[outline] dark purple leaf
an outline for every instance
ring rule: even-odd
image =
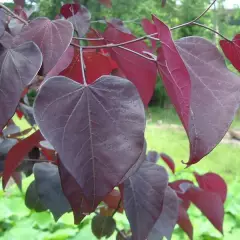
[[[9,48],[12,46],[13,36],[6,31],[5,31],[1,38],[0,39],[0,43],[4,46],[2,47]]]
[[[190,240],[194,239],[193,238],[193,227],[188,215],[187,211],[180,203],[178,217],[178,222],[177,222],[180,227],[185,232],[186,232],[189,237]]]
[[[214,192],[218,194],[221,198],[224,204],[227,196],[227,186],[223,178],[218,175],[219,174],[211,173],[207,173],[203,175],[200,175],[195,172],[194,174],[197,181],[199,185],[199,187],[206,191]]]
[[[72,24],[68,21],[64,20],[57,20],[51,21],[47,18],[37,18],[32,21],[27,25],[25,25],[21,33],[14,38],[14,46],[18,45],[26,41],[32,41],[36,43],[39,47],[42,52],[43,56],[43,66],[44,72],[43,70],[44,75],[50,71],[55,65],[59,59],[68,47],[71,41],[73,34],[73,28]]]
[[[74,15],[68,18],[68,22],[69,20],[73,25],[75,30],[78,32],[78,36],[81,37],[85,35],[89,29],[90,26],[91,14],[86,7],[85,7],[81,5],[81,6],[78,12]]]
[[[161,46],[158,50],[158,57],[157,61],[158,65],[158,69],[162,77],[163,83],[168,94],[179,116],[186,131],[188,130],[189,120],[190,103],[191,83],[189,74],[185,65],[179,54],[175,45],[172,39],[171,32],[167,25],[166,25],[154,16],[153,15],[153,20],[156,27],[158,33],[158,37],[161,42]]]
[[[160,236],[164,236],[165,237],[169,240],[171,239],[172,233],[177,222],[178,218],[178,214],[179,200],[174,190],[172,190],[169,186],[165,191],[163,204],[163,208],[161,214],[147,238],[149,240],[159,240]]]
[[[164,153],[160,153],[160,155],[164,162],[166,163],[173,173],[175,173],[175,164],[172,158],[166,154]]]
[[[12,48],[6,49],[0,46],[0,67],[1,71],[0,80],[0,103],[1,107],[0,126],[0,130],[5,126],[7,122],[14,114],[21,96],[21,94],[25,87],[32,81],[39,70],[41,66],[42,60],[42,56],[40,51],[38,47],[32,42],[26,42],[19,46]]]
[[[85,86],[75,82],[71,79],[59,76],[48,79],[42,86],[36,98],[34,107],[35,119],[44,136],[53,146],[60,156],[61,162],[78,183],[89,205],[94,209],[113,188],[118,185],[121,180],[128,170],[135,164],[143,149],[144,141],[145,117],[143,105],[136,89],[132,83],[125,79],[112,76],[102,76],[92,84]]]
[[[128,171],[120,182],[119,184],[123,183],[126,180],[136,172],[137,172],[141,165],[146,159],[146,152],[147,144],[145,140],[144,142],[144,146],[141,154],[137,161]]]
[[[33,182],[31,182],[27,189],[25,196],[25,204],[28,208],[36,211],[37,212],[42,212],[47,210],[47,209],[43,204],[40,199],[38,195],[38,193],[36,189],[36,184],[34,180]]]
[[[55,165],[48,163],[36,163],[33,168],[34,175],[35,179],[35,184],[37,192],[41,202],[51,211],[54,217],[55,221],[56,221],[64,214],[71,211],[71,206],[70,206],[68,201],[63,193],[59,174],[58,169]]]
[[[133,240],[145,240],[156,222],[161,214],[163,207],[164,196],[168,181],[168,177],[167,173],[164,168],[153,163],[145,161],[141,166],[137,172],[124,182],[124,206],[131,228],[133,236]]]
[[[188,132],[190,143],[190,157],[187,164],[190,165],[196,163],[215,148],[225,135],[229,127],[239,106],[240,78],[236,75],[228,70],[223,57],[220,53],[216,46],[209,41],[199,37],[188,37],[178,40],[176,44],[179,52],[187,68],[190,75],[192,85],[190,117]]]
[[[68,200],[71,206],[74,216],[74,222],[75,224],[79,224],[83,219],[86,215],[90,213],[90,208],[84,198],[82,189],[81,189],[79,185],[71,174],[69,173],[60,160],[59,161],[59,167],[58,165],[61,182],[64,194]]]
[[[146,158],[146,160],[154,163],[158,163],[157,162],[159,158],[159,153],[158,153],[155,151],[148,151]]]
[[[135,54],[119,48],[112,48],[110,52],[112,57],[114,61],[116,61],[119,67],[122,71],[126,77],[128,79],[133,82],[133,83],[137,88],[145,106],[147,106],[153,94],[156,82],[156,78],[157,70],[155,63],[141,57]],[[113,26],[113,25],[109,24],[103,35],[105,39],[108,43],[114,43],[114,44],[118,43],[133,40],[137,38],[131,34],[124,33]],[[128,48],[134,51],[142,54],[145,52],[149,52],[147,45],[143,42],[138,41],[138,42],[127,44],[124,47]]]

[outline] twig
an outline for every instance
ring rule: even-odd
[[[101,41],[105,39],[103,38],[87,38],[77,37],[73,37],[73,39],[78,40],[91,41]]]
[[[202,27],[208,30],[213,32],[214,33],[218,35],[224,39],[230,42],[232,41],[230,40],[224,36],[220,33],[213,29],[205,25],[195,22],[191,23],[194,25],[196,25]]]
[[[28,22],[17,15],[13,12],[7,7],[3,4],[1,2],[0,4],[0,8],[2,8],[7,12],[12,15],[12,16],[20,21],[26,25],[28,24]]]
[[[81,64],[82,74],[84,85],[87,86],[87,83],[85,73],[85,69],[84,64],[85,66],[83,56],[83,50],[81,46],[80,48],[80,56]]]

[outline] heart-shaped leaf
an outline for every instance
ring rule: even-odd
[[[240,99],[240,78],[236,75],[228,70],[223,57],[217,48],[209,41],[199,37],[188,37],[178,40],[176,44],[179,52],[187,68],[190,75],[192,87],[191,98],[190,121],[189,123],[188,134],[190,142],[190,156],[188,164],[189,165],[196,163],[215,148],[225,135],[229,127],[239,106]]]
[[[43,73],[44,75],[50,71],[55,65],[65,51],[68,47],[71,41],[73,34],[73,28],[72,24],[68,21],[59,19],[59,20],[50,21],[48,18],[37,18],[33,20],[27,25],[25,25],[21,33],[14,38],[14,45],[18,45],[24,42],[28,41],[32,41],[36,43],[39,47],[43,55]]]
[[[142,19],[141,24],[145,33],[149,35],[157,32],[156,26],[149,20],[145,18],[146,19]],[[155,49],[156,49],[156,42],[155,40],[151,40],[152,48]]]
[[[123,72],[126,77],[131,81],[132,81],[137,88],[145,106],[147,106],[153,94],[156,82],[156,77],[157,69],[155,63],[150,61],[135,54],[120,48],[112,48],[110,52],[112,57],[117,63],[120,68]],[[136,39],[136,37],[131,34],[124,33],[113,26],[113,25],[109,24],[103,35],[105,39],[108,43],[113,43],[115,44]],[[143,42],[138,41],[130,44],[126,44],[125,47],[136,52],[143,54],[144,51],[149,52],[147,45]]]
[[[169,240],[171,239],[172,233],[176,224],[178,218],[178,214],[179,200],[174,190],[172,190],[169,186],[165,191],[163,204],[163,208],[159,218],[158,219],[150,233],[148,237],[148,240],[159,240],[159,238],[164,236],[165,237]]]
[[[127,80],[118,77],[110,76],[104,76],[100,78],[91,85],[85,86],[77,83],[67,78],[59,76],[48,79],[42,86],[36,98],[34,106],[35,118],[44,136],[53,146],[58,153],[63,164],[67,170],[74,178],[82,189],[84,196],[93,210],[113,188],[118,185],[120,181],[126,173],[137,160],[141,154],[144,143],[144,135],[145,123],[144,108],[138,93],[133,84]]]
[[[179,116],[186,131],[188,130],[190,103],[191,83],[189,74],[187,69],[182,59],[179,54],[177,49],[172,39],[171,32],[167,25],[166,25],[154,16],[153,15],[153,20],[156,27],[158,33],[158,37],[161,42],[161,46],[158,50],[158,57],[157,61],[158,65],[158,69],[162,77],[165,88]]]
[[[41,202],[51,211],[54,217],[55,221],[57,221],[64,213],[69,212],[71,211],[71,207],[63,192],[61,185],[60,177],[59,174],[58,169],[55,165],[48,163],[36,163],[33,168],[34,175],[35,179],[35,184],[37,192]]]
[[[124,182],[124,206],[131,228],[133,236],[133,240],[145,240],[159,217],[162,211],[165,191],[167,187],[168,180],[168,176],[164,168],[153,163],[145,161],[141,166],[137,172]]]
[[[199,185],[199,187],[206,191],[214,192],[218,194],[219,194],[224,204],[227,194],[227,186],[223,178],[218,175],[219,174],[211,173],[207,173],[203,175],[200,175],[195,172],[194,175]]]
[[[12,147],[8,153],[4,165],[4,171],[2,180],[3,182],[3,187],[5,187],[12,174],[24,158],[26,154],[31,151],[33,147],[37,145],[43,138],[39,130],[37,131],[28,137],[22,140]]]
[[[21,94],[24,89],[34,78],[39,70],[41,66],[42,60],[42,56],[40,51],[38,47],[32,42],[26,42],[19,46],[12,48],[5,49],[2,45],[0,48],[0,67],[1,71],[0,80],[0,103],[1,107],[0,124],[0,129],[1,131],[7,122],[14,114],[20,99]]]
[[[70,204],[73,211],[74,217],[74,223],[76,224],[80,224],[81,220],[82,221],[86,214],[88,214],[91,210],[84,198],[82,190],[77,182],[74,178],[67,170],[60,160],[59,158],[59,167],[58,165],[61,182],[64,194],[68,200]]]
[[[222,40],[220,40],[220,45],[225,55],[236,69],[239,71],[240,71],[240,34],[237,34],[233,39],[232,41]]]
[[[25,204],[28,208],[36,211],[37,212],[42,212],[47,210],[47,209],[43,204],[40,199],[38,195],[38,193],[36,189],[36,184],[34,180],[33,182],[31,182],[27,189],[25,196]]]

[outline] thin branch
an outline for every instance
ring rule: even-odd
[[[1,2],[0,4],[0,8],[2,8],[7,12],[12,15],[12,16],[20,21],[26,25],[28,24],[28,22],[22,18],[17,15],[13,12],[7,7],[3,4]]]
[[[195,22],[191,23],[194,25],[196,25],[202,27],[208,30],[213,32],[214,33],[218,35],[224,39],[230,42],[232,41],[230,40],[224,36],[220,33],[213,29],[205,25]]]
[[[146,56],[137,52],[122,46],[119,46],[117,47],[126,51],[128,51],[137,55],[150,61],[156,62],[156,60],[152,58]]]
[[[87,38],[77,37],[73,37],[73,39],[78,40],[91,41],[101,41],[105,39],[103,38]]]
[[[83,50],[81,46],[80,48],[80,56],[81,64],[82,74],[84,85],[87,86],[87,83],[85,73],[85,69],[84,65],[85,67],[83,56]]]
[[[203,11],[198,17],[191,21],[180,25],[176,26],[172,28],[171,29],[171,30],[175,30],[180,28],[183,27],[190,25],[191,25],[205,15],[209,10],[215,3],[217,0],[213,0],[213,1],[208,7],[208,8]]]

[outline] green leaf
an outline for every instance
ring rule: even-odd
[[[39,229],[44,229],[42,230],[48,229],[50,228],[52,224],[54,224],[53,218],[52,217],[50,213],[49,212],[45,212],[39,213],[34,212],[33,214],[32,212],[31,219],[33,219],[34,223],[35,223],[35,227],[37,227]]]
[[[70,228],[66,228],[64,229],[60,229],[55,232],[51,234],[47,234],[49,235],[43,239],[45,240],[63,240],[70,239],[70,237],[72,237],[76,235],[78,231],[78,229]]]

